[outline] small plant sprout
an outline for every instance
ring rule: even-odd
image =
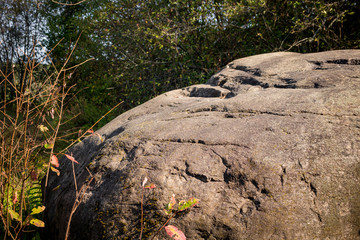
[[[145,177],[142,183],[142,187],[144,190],[145,184],[146,184],[148,180],[147,177]]]
[[[146,184],[148,180],[146,176],[143,181],[141,187],[142,185],[142,190],[141,207],[141,227],[140,236],[140,240],[142,239],[142,235],[144,227],[143,218],[143,207],[144,191],[146,189],[153,189],[157,186],[155,184],[151,184],[146,186],[144,185]]]
[[[184,240],[186,239],[185,234],[176,227],[171,225],[166,226],[167,223],[178,213],[187,209],[189,209],[193,207],[200,202],[199,201],[199,200],[195,198],[189,198],[186,202],[185,200],[181,200],[178,204],[178,206],[177,210],[174,210],[174,205],[176,204],[175,195],[173,194],[171,198],[169,203],[165,206],[165,212],[168,216],[169,214],[168,220],[164,223],[153,237],[152,240],[161,230],[161,229],[165,227],[166,233],[171,237],[176,240]]]
[[[172,194],[170,201],[165,205],[165,209],[164,210],[165,214],[169,216],[168,217],[164,224],[160,227],[152,237],[151,240],[152,240],[158,235],[160,231],[164,228],[167,234],[172,238],[176,240],[186,240],[186,237],[184,233],[176,227],[172,225],[167,225],[171,219],[175,217],[177,213],[181,212],[187,209],[189,209],[193,207],[199,203],[199,200],[195,198],[189,198],[186,202],[185,200],[181,200],[178,204],[177,208],[174,207],[176,204],[175,194]],[[147,189],[152,189],[156,187],[155,184],[146,185],[148,179],[145,177],[142,183],[142,187],[141,210],[141,225],[140,240],[142,239],[143,227],[144,229],[143,222],[143,211],[144,191],[147,187]]]
[[[175,194],[173,194],[170,201],[165,207],[165,212],[168,216],[169,215],[172,213],[173,207],[176,203],[175,196]]]

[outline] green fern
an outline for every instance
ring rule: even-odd
[[[37,207],[42,206],[42,196],[41,185],[39,182],[35,182],[27,189],[26,196],[26,200],[29,212],[30,211]]]

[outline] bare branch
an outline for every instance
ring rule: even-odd
[[[51,1],[57,4],[68,6],[73,6],[78,5],[88,0],[82,0],[76,3],[64,3],[58,2],[54,0]]]

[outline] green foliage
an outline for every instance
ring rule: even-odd
[[[178,207],[178,211],[183,211],[192,207],[196,205],[197,203],[198,205],[199,200],[195,198],[190,198],[190,199],[186,201],[184,200],[180,201],[178,205],[179,205]]]
[[[268,0],[266,1],[242,1],[234,4],[229,14],[229,23],[232,25],[243,26],[247,33],[249,31],[253,34],[249,38],[255,45],[260,46],[265,52],[283,50],[289,50],[301,52],[314,52],[334,49],[351,48],[359,48],[359,34],[348,30],[355,27],[354,22],[348,22],[353,19],[352,14],[360,12],[360,7],[353,1],[329,1],[323,0],[319,1],[303,0],[273,1]],[[349,41],[347,37],[357,35],[356,37]],[[357,17],[357,23],[359,23],[359,17]]]
[[[109,109],[115,103],[124,100],[123,107],[113,114],[110,119],[122,111],[127,110],[163,92],[197,83],[203,83],[214,73],[231,60],[241,57],[262,53],[283,50],[308,52],[347,48],[358,48],[360,43],[360,34],[357,30],[360,13],[360,7],[355,0],[345,1],[336,0],[332,1],[291,0],[283,1],[261,0],[244,0],[240,1],[230,0],[221,1],[217,0],[164,0],[136,1],[122,0],[117,1],[105,0],[88,1],[75,6],[66,6],[55,4],[49,0],[47,16],[49,29],[48,38],[50,47],[63,38],[56,51],[51,54],[55,62],[65,59],[77,37],[81,33],[79,46],[75,53],[74,65],[92,57],[96,59],[84,67],[76,69],[70,81],[77,84],[73,94],[79,103],[84,117],[78,118],[78,125],[95,122],[94,117]]]
[[[176,240],[185,240],[186,238],[184,233],[176,227],[172,225],[167,225],[171,219],[175,217],[178,213],[191,208],[195,206],[195,205],[199,203],[199,200],[195,198],[190,198],[186,201],[182,200],[178,203],[178,207],[175,211],[174,207],[176,203],[175,195],[173,194],[168,204],[166,204],[165,209],[164,208],[165,214],[169,216],[168,217],[164,224],[153,234],[151,240],[152,240],[158,235],[160,231],[164,228],[167,234],[171,237]],[[147,189],[153,189],[157,186],[154,184],[152,184],[145,186],[148,180],[145,176],[142,186],[141,209],[141,221],[140,240],[142,239],[142,236],[144,228],[144,214],[143,210],[144,194],[144,190]]]

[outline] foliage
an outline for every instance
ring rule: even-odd
[[[262,0],[220,0],[163,0],[135,1],[123,0],[116,1],[106,0],[86,1],[76,6],[66,6],[55,4],[50,0],[46,3],[50,9],[47,13],[49,31],[47,35],[50,47],[64,37],[59,49],[52,53],[52,57],[59,62],[66,57],[78,34],[82,35],[76,55],[75,64],[91,57],[96,59],[82,69],[77,69],[70,81],[77,84],[77,91],[82,91],[75,97],[83,109],[84,117],[79,119],[78,124],[87,124],[89,120],[94,121],[93,115],[99,115],[99,109],[108,109],[112,103],[124,100],[121,111],[127,110],[163,92],[197,83],[203,83],[214,73],[231,60],[241,57],[262,53],[282,50],[289,51],[308,52],[347,48],[358,48],[360,35],[357,29],[360,13],[360,7],[355,1],[327,0],[312,1],[308,0],[288,0],[284,1]],[[114,112],[113,117],[120,112]]]
[[[60,78],[62,71],[52,73],[42,66],[35,58],[35,47],[24,63],[25,74],[20,75],[27,78],[20,82],[14,69],[17,65],[13,65],[11,73],[6,74],[0,70],[0,81],[4,94],[0,104],[0,143],[1,147],[0,152],[0,217],[2,222],[4,238],[20,239],[29,224],[39,227],[43,227],[44,223],[35,217],[43,210],[41,199],[39,178],[45,175],[48,163],[45,159],[49,152],[53,153],[53,146],[58,136],[66,92],[64,84]],[[15,93],[13,97],[8,98],[7,91]],[[43,78],[37,78],[41,70]]]
[[[199,203],[199,200],[195,198],[190,198],[189,200],[185,201],[186,200],[182,200],[178,203],[178,207],[176,210],[174,207],[176,203],[175,196],[174,194],[173,194],[170,201],[165,207],[164,211],[168,217],[164,224],[154,233],[151,239],[151,240],[155,238],[163,228],[164,228],[167,234],[171,237],[176,240],[186,240],[186,237],[184,233],[176,227],[172,225],[167,225],[172,218],[174,217],[180,212],[184,211],[193,207]],[[142,186],[141,209],[141,221],[140,240],[142,239],[142,235],[144,227],[143,221],[144,217],[143,211],[144,193],[145,189],[153,189],[157,186],[154,184],[152,184],[145,186],[148,180],[145,176]]]
[[[39,63],[36,58],[36,48],[33,46],[33,50],[24,63],[24,73],[20,75],[16,72],[17,65],[13,64],[11,73],[5,74],[0,68],[0,87],[3,91],[2,99],[0,99],[0,215],[1,222],[0,227],[0,237],[4,239],[25,239],[37,236],[35,227],[44,227],[45,223],[41,219],[41,213],[46,208],[42,205],[41,180],[43,177],[46,188],[50,169],[60,175],[58,168],[60,164],[56,156],[63,153],[58,150],[62,148],[58,142],[66,139],[73,134],[66,129],[66,124],[63,120],[68,94],[72,86],[67,85],[68,76],[72,73],[72,68],[67,67],[67,60],[59,69],[52,65],[47,66],[43,58]],[[78,163],[71,155],[65,154],[73,162]],[[24,76],[23,80],[19,82],[19,76]],[[87,131],[78,138],[86,136]],[[11,91],[15,95],[7,95]]]
[[[232,4],[229,13],[229,25],[235,27],[242,27],[246,33],[253,34],[247,38],[253,41],[253,50],[257,46],[266,52],[288,50],[302,52],[314,52],[334,49],[351,48],[359,48],[359,33],[353,32],[355,26],[360,20],[358,15],[356,21],[352,22],[354,19],[353,15],[360,13],[360,8],[355,1],[333,1],[321,0],[319,1],[301,0],[274,1],[270,0],[262,1],[242,1]]]

